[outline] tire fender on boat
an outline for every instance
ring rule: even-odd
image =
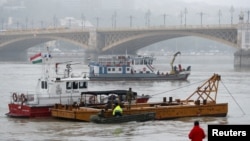
[[[144,66],[143,71],[146,71],[146,68]]]
[[[13,101],[16,102],[17,102],[17,93],[14,92],[12,96],[13,97]]]
[[[24,94],[22,92],[21,96],[21,100],[22,104],[27,101],[27,100]]]

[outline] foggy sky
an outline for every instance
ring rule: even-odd
[[[147,12],[150,13],[150,26],[156,26],[163,25],[163,15],[167,15],[165,20],[167,25],[171,26],[176,25],[184,25],[184,14],[186,17],[186,25],[199,25],[201,22],[205,24],[219,24],[219,17],[222,24],[230,24],[231,20],[231,13],[234,17],[233,20],[235,24],[239,21],[238,18],[241,11],[245,14],[245,20],[249,13],[247,13],[250,9],[250,0],[19,0],[20,2],[25,4],[24,9],[20,9],[13,11],[9,11],[4,8],[0,11],[0,17],[2,21],[6,21],[8,17],[13,17],[14,22],[24,25],[25,20],[40,25],[43,21],[44,26],[52,24],[54,16],[58,19],[66,17],[73,17],[80,20],[82,15],[84,15],[85,20],[90,21],[93,25],[97,26],[97,18],[100,27],[108,27],[112,26],[112,16],[116,13],[116,21],[117,27],[129,26],[130,18],[128,17],[132,17],[133,26],[145,26],[146,21],[145,16]],[[0,8],[7,3],[11,0],[0,0]],[[232,5],[234,9],[233,13],[229,12]],[[219,15],[219,11],[221,11],[220,18]],[[187,11],[183,12],[186,7]]]
[[[158,6],[162,4],[167,3],[172,1],[174,3],[186,3],[188,6],[189,4],[202,3],[211,5],[220,6],[230,6],[232,5],[236,7],[243,8],[249,8],[250,2],[249,0],[134,0],[137,6],[138,7],[139,7],[143,4],[147,5],[146,8],[153,8],[153,9]],[[0,0],[0,5],[7,2],[9,0]],[[107,3],[111,0],[105,0]],[[60,0],[63,1],[68,1],[66,0]],[[94,1],[96,0],[92,0]]]

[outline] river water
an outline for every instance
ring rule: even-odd
[[[1,140],[19,141],[28,140],[53,140],[55,141],[60,140],[103,141],[136,141],[140,140],[147,141],[180,141],[189,140],[187,136],[190,129],[192,128],[194,120],[200,120],[200,125],[207,132],[208,124],[250,124],[250,93],[250,75],[249,71],[236,71],[233,66],[233,56],[182,56],[177,59],[175,63],[182,63],[183,68],[192,65],[192,71],[188,81],[172,81],[158,82],[154,81],[148,82],[144,81],[140,82],[126,82],[122,81],[114,82],[90,82],[88,90],[128,89],[129,87],[141,94],[146,94],[154,96],[149,101],[162,101],[163,97],[167,97],[171,96],[174,98],[185,99],[196,90],[197,87],[201,85],[215,73],[220,74],[222,79],[219,88],[217,102],[229,102],[229,108],[227,117],[203,117],[183,118],[171,120],[140,122],[131,122],[119,124],[103,125],[85,122],[79,122],[50,118],[35,118],[31,119],[23,118],[10,118],[5,115],[8,111],[8,104],[10,100],[10,92],[18,90],[35,90],[37,79],[41,74],[41,65],[37,65],[26,63],[5,63],[3,61],[0,65],[0,94],[1,98],[0,111],[0,129]],[[170,70],[169,64],[170,60],[169,56],[162,56],[157,58],[155,66],[157,68]],[[87,65],[81,65],[79,64],[72,67],[79,72],[83,70],[87,72]]]

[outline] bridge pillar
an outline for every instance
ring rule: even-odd
[[[244,23],[244,16],[242,15],[241,14],[239,18],[240,22],[238,25],[238,37],[237,41],[239,50],[234,54],[234,67],[237,69],[241,69],[250,68],[250,26],[249,22]]]
[[[89,46],[87,50],[86,51],[87,56],[88,54],[87,59],[92,59],[96,58],[97,55],[98,57],[97,53],[98,55],[100,51],[98,50],[97,43],[98,45],[97,40],[98,42],[97,37],[96,29],[91,29],[89,33],[90,37],[89,35],[88,47]],[[90,60],[85,60],[88,61]]]
[[[89,38],[89,48],[95,50],[96,50],[96,30],[94,29],[90,31],[89,34],[90,35]]]

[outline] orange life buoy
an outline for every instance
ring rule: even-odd
[[[144,66],[143,71],[146,71],[146,68]]]
[[[27,101],[27,100],[24,94],[22,92],[21,97],[21,102],[23,103]]]
[[[17,102],[17,94],[15,93],[13,93],[12,98],[13,96],[13,101],[16,102]]]
[[[95,102],[95,96],[90,96],[89,98],[89,102],[90,104],[94,104]]]

